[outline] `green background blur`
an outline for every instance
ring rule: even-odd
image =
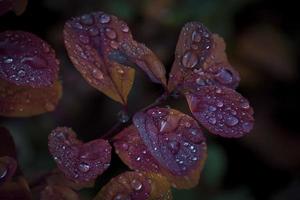
[[[223,0],[120,0],[30,0],[24,15],[17,17],[11,12],[0,18],[1,30],[23,30],[35,33],[53,46],[61,63],[60,77],[63,83],[64,91],[63,96],[55,112],[29,118],[0,118],[0,123],[10,129],[16,142],[21,167],[29,180],[48,170],[52,169],[55,165],[48,152],[47,145],[47,137],[51,130],[58,126],[68,126],[73,128],[82,140],[88,141],[99,137],[115,123],[120,106],[88,85],[70,63],[63,45],[62,32],[65,21],[71,17],[99,10],[118,16],[127,22],[137,40],[144,43],[156,53],[165,65],[168,73],[173,62],[175,46],[182,26],[189,21],[200,21],[212,31],[224,37],[227,44],[227,51],[230,62],[241,73],[241,82],[238,91],[248,98],[255,111],[256,124],[251,134],[243,139],[225,139],[206,133],[208,140],[208,158],[199,184],[194,190],[173,190],[174,200],[235,200],[270,199],[275,200],[288,199],[300,199],[300,128],[299,124],[300,98],[299,94],[300,84],[299,80],[300,54],[300,14],[295,1]],[[132,90],[129,97],[129,108],[132,113],[152,102],[162,91],[161,87],[150,82],[144,74],[138,73]],[[81,191],[82,199],[89,199],[111,178],[126,168],[114,154],[112,165],[99,180],[95,188]],[[189,113],[184,99],[169,101],[168,105]]]

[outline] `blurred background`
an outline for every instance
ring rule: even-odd
[[[139,0],[30,0],[25,13],[17,18],[12,11],[0,18],[1,30],[23,30],[35,33],[46,41],[54,48],[61,63],[60,75],[64,89],[63,96],[55,112],[28,118],[0,118],[0,123],[10,130],[16,142],[21,168],[29,179],[56,167],[47,150],[47,137],[51,130],[58,126],[68,126],[73,128],[82,140],[87,141],[100,137],[104,133],[118,120],[117,114],[122,107],[87,84],[70,62],[63,44],[62,32],[65,21],[71,17],[99,10],[116,15],[127,22],[137,41],[143,42],[159,56],[169,73],[174,57],[174,51],[181,28],[187,21],[200,21],[212,31],[224,37],[227,44],[227,52],[230,62],[241,73],[241,81],[238,91],[248,98],[254,108],[256,123],[252,133],[241,139],[225,139],[206,133],[208,140],[208,158],[199,185],[192,190],[173,190],[174,200],[250,200],[254,199],[293,200],[300,199],[300,129],[298,112],[300,114],[300,81],[299,77],[300,57],[300,14],[296,1],[288,0],[282,1],[264,0]],[[129,111],[134,112],[152,102],[162,91],[161,87],[150,82],[144,74],[138,73],[132,90],[129,97]],[[94,189],[89,189],[81,191],[83,199],[90,199],[101,187],[110,178],[126,168],[114,154],[112,165],[108,171],[102,176]],[[182,98],[168,102],[169,105],[189,114],[186,102]]]

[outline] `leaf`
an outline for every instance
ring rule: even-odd
[[[215,34],[213,34],[199,22],[189,22],[182,28],[176,48],[175,56],[175,60],[172,67],[168,84],[169,91],[179,88],[185,91],[196,90],[201,87],[207,85],[221,85],[232,88],[236,88],[240,80],[238,72],[232,68],[227,59],[225,52],[225,44],[222,38]]]
[[[127,25],[116,17],[102,12],[95,12],[93,13],[84,15],[72,19],[67,22],[64,29],[64,35],[65,45],[69,56],[72,62],[88,83],[114,100],[123,104],[127,104],[127,98],[132,86],[134,78],[134,69],[128,66],[137,65],[143,69],[153,81],[166,85],[165,70],[162,64],[152,51],[148,49],[145,45],[139,43],[133,40],[131,33]]]
[[[25,10],[28,2],[26,1],[28,0],[3,0],[1,1],[0,2],[0,16],[5,14],[11,10],[13,10],[16,14],[17,15],[21,15]]]
[[[242,96],[234,90],[232,89],[220,86],[205,86],[200,88],[196,93],[192,93],[186,94],[186,98],[188,102],[191,111],[197,120],[206,128],[212,133],[225,137],[241,137],[250,132],[253,127],[254,122],[253,115],[253,110],[248,101]]]
[[[4,80],[19,86],[29,86],[35,88],[45,87],[53,85],[56,81],[58,77],[59,63],[55,56],[54,50],[44,41],[35,35],[31,33],[20,31],[7,31],[0,33],[0,79]]]
[[[100,191],[94,199],[95,200],[125,200],[129,199],[136,200],[170,200],[172,199],[169,182],[163,177],[158,174],[149,173],[129,172],[125,172],[116,177],[112,178]]]
[[[30,190],[28,185],[25,179],[20,177],[15,181],[13,183],[12,181],[4,183],[4,184],[0,186],[0,199],[10,200],[30,200],[32,199]]]
[[[11,157],[7,156],[3,156],[5,157],[0,157],[0,185],[5,182],[10,180],[13,176],[14,175],[17,168],[17,163],[15,159]]]
[[[72,129],[64,127],[58,127],[51,132],[48,139],[48,147],[50,152],[54,158],[59,169],[64,173],[66,177],[76,182],[88,182],[95,179],[105,171],[109,167],[111,158],[111,147],[106,140],[99,139],[91,141],[87,143],[83,143],[77,139],[75,134]]]
[[[67,187],[63,186],[47,185],[43,191],[42,190],[41,196],[41,200],[79,200],[79,196],[74,191]]]
[[[141,139],[147,149],[156,161],[158,163],[159,171],[162,175],[166,176],[169,182],[172,183],[172,186],[178,188],[190,188],[198,184],[200,173],[206,159],[206,143],[202,131],[195,120],[188,116],[176,110],[164,108],[154,108],[145,112],[141,112],[134,115],[133,122],[138,131]],[[136,167],[124,158],[126,164],[127,162],[130,167]],[[137,165],[136,170],[140,169]]]
[[[15,85],[3,80],[0,80],[0,89],[1,93],[0,98],[0,115],[10,117],[27,117],[49,112],[54,110],[62,94],[62,87],[60,82],[58,81],[49,87],[33,88],[29,86],[19,86]]]

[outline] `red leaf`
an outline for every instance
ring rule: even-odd
[[[35,35],[31,33],[20,31],[7,31],[0,33],[0,78],[16,85],[23,86],[30,86],[34,88],[41,87],[49,86],[54,84],[58,77],[59,63],[55,56],[54,50],[44,41]]]
[[[0,80],[0,89],[1,93],[0,100],[0,115],[10,117],[27,117],[53,111],[56,107],[61,97],[62,93],[62,87],[59,81],[56,82],[52,85],[48,87],[37,88],[33,88],[28,86],[19,86],[9,83],[6,81]]]
[[[11,179],[15,173],[15,172],[17,168],[17,163],[15,159],[11,157],[7,156],[3,156],[5,157],[0,157],[0,185],[5,182]]]
[[[137,65],[143,69],[154,82],[158,82],[166,85],[165,74],[165,70],[162,64],[152,51],[148,49],[145,45],[139,43],[133,40],[131,33],[127,25],[116,17],[102,12],[93,13],[74,18],[66,23],[64,33],[65,44],[70,58],[73,63],[87,81],[91,85],[116,101],[126,105],[128,94],[132,86],[134,78],[134,69],[127,66]]]
[[[100,139],[94,140],[87,143],[83,143],[77,139],[75,134],[72,129],[64,127],[59,127],[54,129],[49,136],[49,140],[48,144],[49,150],[57,164],[58,168],[71,180],[80,182],[89,181],[95,179],[100,175],[108,168],[110,164],[111,154],[111,147],[107,141]]]
[[[111,179],[108,184],[104,186],[94,199],[95,200],[129,200],[127,199],[136,200],[171,200],[172,198],[169,184],[165,178],[157,174],[148,173],[130,172],[126,172]]]
[[[206,86],[202,87],[195,93],[185,94],[191,111],[197,120],[206,128],[211,132],[218,135],[225,137],[241,137],[250,132],[253,127],[254,122],[253,115],[253,110],[250,106],[248,101],[242,96],[234,90],[232,89],[220,86]]]
[[[79,197],[74,191],[67,187],[63,186],[60,186],[50,185],[46,187],[45,188],[41,194],[41,200],[79,200]]]
[[[0,1],[0,16],[3,15],[11,10],[12,10],[17,14],[15,15],[20,15],[24,12],[27,5],[27,0],[4,0]]]
[[[222,85],[233,88],[237,87],[240,79],[238,72],[231,67],[227,59],[225,52],[225,44],[222,38],[215,34],[213,34],[199,22],[189,22],[182,28],[177,45],[175,55],[175,60],[173,64],[168,85],[169,90],[171,91],[179,87],[184,90],[196,90],[201,87],[207,85]]]
[[[161,174],[167,177],[169,182],[171,182],[173,187],[180,188],[189,188],[197,185],[204,162],[206,158],[206,146],[205,139],[200,128],[195,120],[188,116],[175,110],[164,108],[154,108],[142,113],[138,113],[134,116],[133,121],[145,146],[159,165],[159,170]]]

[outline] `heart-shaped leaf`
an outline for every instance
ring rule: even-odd
[[[0,16],[3,15],[8,12],[12,10],[17,14],[15,15],[20,15],[24,12],[27,5],[27,0],[1,0],[0,3]]]
[[[49,150],[57,164],[58,168],[64,173],[66,177],[76,182],[83,182],[93,180],[97,178],[100,175],[109,167],[111,158],[111,147],[106,140],[99,139],[91,141],[87,143],[83,143],[77,139],[75,134],[72,129],[64,127],[59,127],[54,129],[49,136],[48,146]]]
[[[88,83],[114,100],[123,104],[127,104],[127,97],[131,89],[134,79],[134,69],[128,66],[137,65],[143,69],[154,82],[158,82],[166,85],[165,70],[162,64],[152,51],[148,49],[145,45],[139,43],[133,40],[131,33],[127,25],[116,17],[102,12],[96,12],[71,19],[66,24],[64,30],[64,38],[67,51],[72,62],[81,73]]]
[[[176,48],[175,56],[175,60],[173,64],[168,85],[169,90],[171,91],[177,88],[185,91],[196,90],[201,87],[207,85],[223,85],[232,88],[237,87],[240,79],[237,71],[232,68],[227,59],[225,52],[225,44],[222,38],[215,34],[213,34],[199,22],[189,22],[182,28]]]
[[[7,31],[0,33],[0,79],[5,80],[16,85],[23,86],[29,86],[34,88],[50,86],[54,84],[58,77],[59,63],[55,56],[54,50],[44,41],[35,35],[31,33],[20,31]]]
[[[93,200],[125,200],[129,199],[136,200],[172,200],[171,190],[170,192],[170,186],[167,180],[163,177],[158,174],[149,173],[129,172],[125,172],[118,176],[111,179],[101,190]]]
[[[137,129],[140,137],[145,146],[141,148],[142,144],[137,143],[140,149],[146,148],[155,160],[154,165],[157,163],[159,172],[166,177],[173,187],[180,188],[190,188],[197,185],[206,157],[206,146],[205,139],[200,128],[195,120],[188,116],[176,110],[165,108],[155,108],[147,111],[138,113],[134,115],[133,120],[134,124]],[[128,150],[128,156],[123,156],[123,161],[132,168],[139,170],[150,170],[152,169],[146,166],[141,167],[142,164],[139,165],[132,161],[133,158],[128,159],[131,155]],[[120,151],[125,151],[120,148],[115,148]],[[127,142],[130,146],[134,147],[134,145]],[[146,164],[147,160],[140,162]],[[124,144],[126,144],[126,140],[125,138]]]
[[[246,99],[234,90],[226,87],[218,86],[205,86],[200,88],[197,92],[193,93],[185,94],[191,111],[197,120],[206,128],[212,133],[225,137],[241,137],[250,132],[253,127],[254,122],[253,115],[253,110]]]
[[[53,111],[55,109],[62,94],[62,87],[60,82],[58,81],[52,85],[48,87],[37,88],[33,88],[29,86],[18,86],[10,83],[6,81],[0,80],[0,89],[1,93],[0,100],[0,115],[10,117],[27,117],[40,114],[47,112]]]

